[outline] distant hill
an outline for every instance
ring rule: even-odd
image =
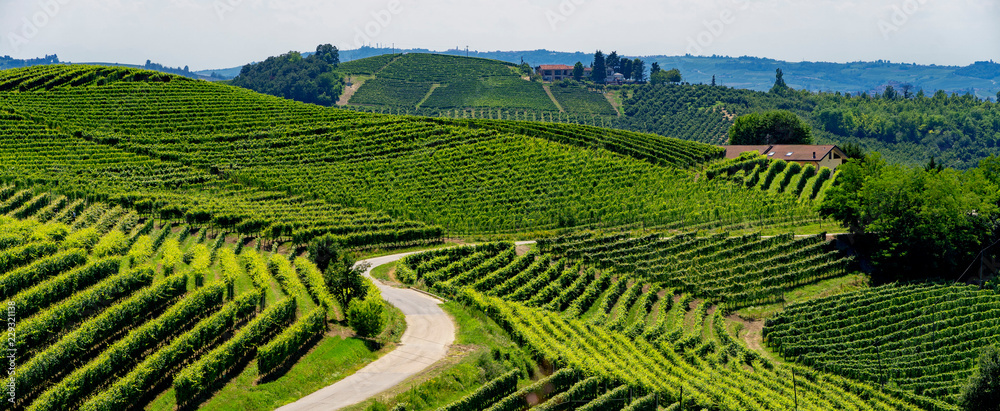
[[[154,63],[149,60],[143,65],[101,62],[76,62],[60,61],[57,55],[53,54],[42,58],[26,59],[15,59],[8,56],[0,56],[0,70],[55,64],[97,66],[135,68],[157,71],[164,73],[173,74],[195,79],[210,80],[224,80],[219,76],[212,76],[208,74],[203,75],[192,72],[185,66],[176,68],[164,66],[160,64]]]
[[[773,83],[775,69],[782,68],[789,87],[813,91],[848,92],[854,93],[866,91],[881,92],[887,84],[910,84],[917,90],[922,89],[929,93],[940,90],[950,93],[971,93],[982,99],[995,98],[1000,89],[1000,64],[990,61],[977,62],[966,67],[910,64],[885,61],[841,63],[819,62],[790,62],[759,57],[699,56],[676,56],[655,55],[651,56],[629,56],[642,58],[648,65],[654,62],[665,68],[679,68],[686,82],[708,84],[715,75],[717,84],[760,91],[768,91]],[[340,51],[341,61],[345,62],[384,54],[403,53],[431,53],[484,58],[519,64],[524,61],[533,67],[542,64],[573,64],[578,61],[588,64],[592,61],[592,52],[559,52],[546,50],[518,51],[471,51],[459,50],[433,51],[426,49],[398,49],[363,47],[358,49]],[[197,71],[196,73],[207,76],[214,72],[225,78],[235,77],[239,72],[239,67],[234,68]]]
[[[602,93],[578,84],[563,83],[554,85],[529,80],[528,71],[513,63],[482,58],[422,53],[409,53],[370,57],[341,64],[338,70],[355,82],[356,92],[350,96],[348,104],[363,110],[384,112],[388,107],[392,113],[402,109],[413,114],[436,116],[459,116],[454,113],[467,110],[478,111],[477,115],[495,119],[512,117],[513,112],[528,110],[541,113],[540,117],[551,120],[554,116],[577,115],[617,115],[616,111]]]

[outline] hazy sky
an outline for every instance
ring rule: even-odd
[[[291,50],[309,51],[322,42],[349,49],[367,43],[439,50],[467,46],[475,50],[503,50],[612,51],[634,56],[659,54],[748,55],[795,61],[847,61],[887,59],[896,62],[966,65],[978,60],[1000,60],[1000,0],[510,0],[496,1],[460,0],[392,0],[362,1],[302,0],[0,0],[0,54],[24,59],[55,53],[64,61],[142,63],[147,59],[170,66],[189,65],[192,70],[237,66]]]

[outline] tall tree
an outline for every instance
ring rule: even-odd
[[[650,67],[650,76],[651,76],[656,73],[661,71],[661,69],[658,63],[657,62],[653,62]]]
[[[897,98],[898,94],[895,90],[891,85],[887,85],[884,90],[882,97],[887,100],[893,100]]]
[[[317,46],[315,54],[320,59],[324,61],[328,64],[335,65],[333,66],[339,65],[340,61],[338,48],[329,44],[322,44]]]
[[[599,50],[594,54],[594,60],[592,66],[592,70],[591,79],[594,83],[601,84],[606,84],[606,63],[604,54]]]
[[[783,92],[788,89],[788,87],[785,82],[783,78],[783,72],[780,68],[776,70],[776,79],[774,85],[770,91],[774,93],[778,93]]]
[[[583,64],[579,61],[575,63],[573,71],[573,76],[574,80],[578,81],[582,81],[585,70]]]
[[[729,145],[762,145],[785,144],[812,144],[811,127],[796,115],[786,110],[775,110],[761,113],[752,113],[738,117],[729,130]]]
[[[622,74],[626,79],[630,79],[632,76],[632,61],[624,56],[619,63],[619,69],[615,72]]]
[[[606,56],[606,67],[611,69],[615,72],[620,72],[621,66],[621,58],[616,51],[612,51],[611,53]]]
[[[713,75],[711,81],[711,86],[716,86],[716,80],[715,75]]]
[[[642,82],[645,81],[645,66],[643,60],[637,58],[632,61],[632,73],[631,78],[638,82]]]

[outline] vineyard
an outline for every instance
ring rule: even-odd
[[[726,298],[716,290],[691,290],[657,278],[619,270],[617,266],[606,270],[592,259],[596,253],[574,244],[604,239],[569,236],[546,247],[559,252],[531,251],[519,254],[511,244],[500,243],[427,252],[405,257],[395,275],[403,282],[420,284],[485,312],[540,361],[550,362],[559,370],[542,379],[519,386],[517,372],[507,373],[445,409],[563,409],[569,405],[579,409],[657,409],[657,405],[671,409],[791,409],[797,405],[800,409],[952,409],[947,404],[905,391],[886,390],[820,371],[775,362],[748,348],[740,341],[740,327],[727,323],[723,307],[712,303]],[[692,268],[711,254],[676,251],[663,253]],[[737,238],[729,252],[736,253],[764,240]],[[784,237],[773,242],[772,247],[809,247]],[[715,248],[725,255],[724,241],[707,240],[700,249]],[[799,279],[782,278],[786,287],[801,283]],[[608,249],[631,251],[629,247],[608,245]],[[695,238],[676,238],[678,244],[690,243]],[[810,257],[805,253],[795,259],[805,263]],[[715,273],[703,273],[705,279],[716,278]]]
[[[211,393],[224,372],[259,355],[270,360],[257,369],[262,376],[274,370],[266,364],[283,363],[299,345],[290,344],[305,327],[307,338],[325,332],[327,319],[343,320],[342,310],[335,304],[325,304],[318,290],[309,294],[301,284],[310,280],[296,276],[279,276],[275,269],[291,263],[282,255],[231,244],[218,232],[190,226],[157,225],[133,211],[101,203],[89,203],[46,192],[38,194],[6,185],[0,191],[0,243],[0,289],[14,323],[12,350],[17,367],[12,386],[16,388],[15,409],[42,410],[122,410],[150,400],[149,394],[173,386],[178,405],[196,405]],[[307,271],[311,263],[299,258],[294,265]],[[277,276],[282,287],[273,287]]]
[[[380,116],[300,104],[211,83],[185,81],[162,83],[114,83],[98,87],[65,88],[42,93],[7,93],[3,100],[8,137],[4,154],[18,166],[2,171],[4,180],[43,184],[65,194],[114,202],[165,218],[181,219],[301,245],[320,234],[337,234],[351,247],[416,244],[440,238],[444,230],[457,234],[548,230],[564,227],[612,227],[630,225],[653,227],[698,227],[754,226],[816,218],[813,209],[786,198],[743,188],[729,182],[704,182],[685,169],[719,156],[718,148],[669,138],[583,126],[484,120],[458,120]],[[95,153],[82,156],[79,149],[67,150],[67,142]],[[319,221],[314,218],[320,210],[328,210]],[[32,130],[28,140],[18,129]]]
[[[953,403],[972,371],[982,348],[1000,342],[1000,322],[997,315],[1000,297],[995,291],[959,285],[911,284],[907,285],[889,285],[790,306],[784,312],[769,320],[764,330],[767,341],[782,356],[817,369],[876,384],[886,384]]]
[[[835,182],[837,174],[826,167],[821,167],[818,171],[814,165],[803,166],[794,162],[787,162],[782,159],[772,160],[762,154],[751,153],[745,153],[738,158],[720,161],[710,164],[706,167],[705,174],[709,179],[717,178],[729,180],[747,187],[777,194],[784,193],[805,201],[821,202],[826,192]]]
[[[545,91],[541,83],[523,80],[517,66],[500,61],[444,55],[414,53],[393,57],[384,56],[372,57],[342,64],[339,71],[349,75],[358,74],[376,76],[364,83],[350,101],[350,105],[393,109],[393,114],[438,114],[467,109],[478,111],[494,109],[501,110],[525,110],[537,115],[550,116],[563,114]],[[604,115],[616,115],[615,110],[600,92],[592,92],[578,86],[553,88],[553,95],[566,112],[573,116]]]

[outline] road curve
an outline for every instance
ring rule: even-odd
[[[404,312],[407,327],[401,338],[401,343],[396,349],[349,376],[316,392],[278,409],[282,411],[302,411],[335,410],[361,402],[400,383],[428,367],[445,356],[455,337],[455,327],[448,314],[440,308],[441,301],[414,290],[390,287],[373,278],[374,283],[378,286],[384,299]],[[365,275],[369,277],[372,268],[398,260],[411,253],[404,253],[358,261],[358,265],[367,262],[371,264]]]

